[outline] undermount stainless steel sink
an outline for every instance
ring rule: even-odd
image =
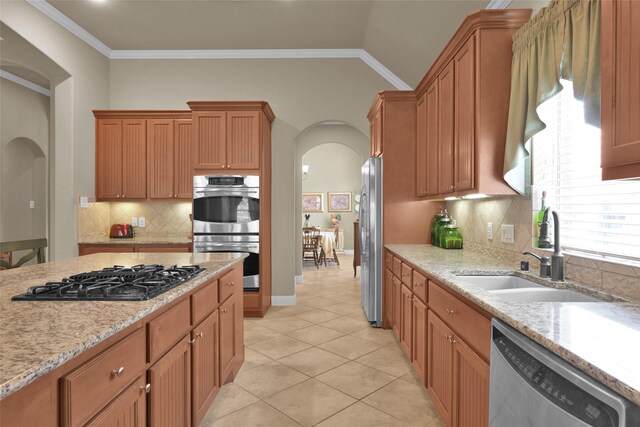
[[[472,284],[489,291],[506,289],[529,288],[544,288],[544,286],[523,278],[516,276],[507,276],[509,275],[500,276],[484,275],[486,276],[474,275],[460,275],[458,277]]]
[[[600,300],[591,296],[574,291],[565,289],[557,289],[542,287],[530,288],[510,289],[496,290],[490,292],[503,300],[518,302],[599,302]]]
[[[502,275],[459,275],[458,277],[463,280],[488,291],[492,294],[506,301],[521,302],[597,302],[601,300],[594,297],[571,290],[550,288],[518,276]]]

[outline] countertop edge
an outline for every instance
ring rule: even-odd
[[[41,363],[42,364],[25,371],[20,375],[13,378],[0,385],[0,400],[5,398],[16,392],[43,376],[49,373],[75,357],[118,333],[152,313],[158,310],[187,293],[208,281],[223,271],[228,269],[238,263],[242,262],[249,255],[245,253],[238,253],[239,257],[229,262],[225,265],[213,271],[208,269],[202,274],[173,289],[162,298],[158,297],[157,303],[137,313],[133,316],[115,325],[104,333],[92,337],[88,340],[84,342],[78,347],[60,354]]]

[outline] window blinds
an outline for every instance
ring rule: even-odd
[[[574,99],[571,82],[562,80],[564,88],[560,93],[544,103],[537,110],[540,117],[548,127],[533,138],[533,173],[536,194],[547,191],[547,204],[560,214],[560,239],[562,248],[604,256],[612,256],[640,261],[640,181],[602,181],[600,163],[600,129],[584,124],[584,115],[582,103]],[[539,205],[533,207],[534,211],[541,209]]]

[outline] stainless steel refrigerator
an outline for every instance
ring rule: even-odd
[[[361,301],[367,317],[372,326],[381,327],[382,323],[382,170],[383,162],[382,157],[371,157],[362,167],[362,185],[359,217],[361,245]]]

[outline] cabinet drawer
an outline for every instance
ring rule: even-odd
[[[423,303],[427,303],[427,278],[414,269],[413,274],[413,292]]]
[[[140,329],[108,349],[62,378],[62,410],[63,426],[83,425],[117,395],[121,392],[135,379],[144,373],[145,365],[145,338],[144,331]]]
[[[219,303],[218,298],[218,281],[215,280],[204,285],[202,289],[198,291],[191,296],[191,324],[196,325],[217,308]]]
[[[161,355],[186,334],[190,327],[190,307],[189,300],[187,299],[181,302],[150,322],[148,323],[149,335],[149,361],[153,361]]]
[[[410,289],[412,289],[412,275],[413,269],[408,265],[404,263],[402,263],[401,272],[401,279],[402,283]]]
[[[429,307],[452,328],[454,332],[462,337],[466,343],[476,350],[485,360],[489,360],[490,352],[490,320],[480,314],[475,310],[464,302],[450,294],[434,283],[429,281],[428,289]]]
[[[400,259],[396,257],[394,257],[393,260],[393,272],[396,277],[401,278],[402,268],[402,263]]]
[[[385,257],[385,265],[389,270],[393,270],[393,256],[390,252],[386,252]]]
[[[219,279],[219,302],[221,303],[231,296],[237,289],[240,293],[242,290],[243,282],[242,271],[240,267],[234,267],[232,271],[229,272]]]

